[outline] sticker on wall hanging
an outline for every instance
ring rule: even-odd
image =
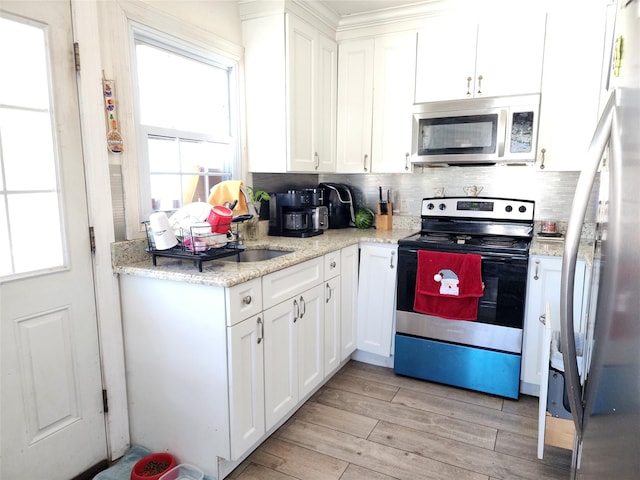
[[[124,151],[124,144],[122,136],[118,131],[115,102],[114,87],[114,81],[105,79],[103,82],[103,93],[105,101],[108,129],[107,138],[106,136],[108,150],[112,153],[119,154]]]

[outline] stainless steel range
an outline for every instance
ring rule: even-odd
[[[394,371],[398,374],[419,378],[518,399],[529,247],[533,234],[534,201],[525,200],[479,197],[423,198],[421,214],[421,232],[399,241],[396,329]],[[418,254],[421,250],[459,254],[472,254],[481,256],[480,268],[483,290],[477,304],[477,314],[473,320],[458,320],[417,312],[414,308],[418,270]]]

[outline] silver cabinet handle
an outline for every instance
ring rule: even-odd
[[[296,299],[293,300],[294,311],[294,315],[293,322],[296,323],[300,315],[300,309],[298,303]]]
[[[546,325],[546,314],[541,314],[539,317],[539,322],[543,324],[544,325]]]
[[[539,274],[538,274],[540,262],[540,260],[536,260],[535,263],[534,280],[538,280],[539,278]]]
[[[498,133],[498,156],[503,157],[505,153],[505,148],[507,133],[507,122],[508,112],[505,110],[500,110],[499,117],[499,122],[498,131],[502,133]]]
[[[306,303],[303,297],[301,295],[300,300],[300,304],[302,307],[302,312],[300,315],[300,319],[302,319],[302,318],[306,312]]]
[[[368,165],[367,167],[368,161],[368,154],[365,154],[364,157],[364,161],[363,165],[364,167],[364,171],[367,172],[368,170]]]
[[[315,152],[314,155],[315,160],[316,164],[315,166],[315,170],[317,170],[319,169],[319,165],[320,161],[319,160],[319,156],[317,152]]]
[[[333,262],[330,262],[330,267],[331,269],[336,268],[336,264],[337,265],[335,261],[331,261]]]
[[[395,253],[396,252],[392,251],[390,257],[390,267],[391,269],[395,268],[394,265],[394,259]]]
[[[405,156],[405,171],[408,171],[409,169],[409,165],[410,153],[406,153]]]
[[[329,284],[330,283],[326,283],[326,290],[327,292],[326,303],[330,303],[328,302],[331,300],[332,292],[331,288]]]
[[[249,294],[242,299],[242,302],[246,305],[250,305],[252,301],[252,298]]]
[[[477,93],[478,95],[482,95],[481,87],[481,83],[483,79],[483,77],[484,76],[480,75],[477,77],[478,81],[478,89]]]
[[[546,149],[542,147],[541,152],[541,163],[539,168],[542,170],[546,169],[545,168],[545,164],[544,166],[545,160]]]
[[[264,337],[264,324],[261,318],[259,316],[257,319],[257,323],[260,332],[258,337],[257,342],[259,344],[261,343]]]
[[[467,96],[471,96],[471,85],[472,77],[470,76],[468,77],[467,78]]]

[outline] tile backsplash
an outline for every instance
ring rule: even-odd
[[[384,191],[390,188],[395,215],[419,216],[422,197],[436,196],[443,189],[446,196],[464,196],[473,189],[480,190],[479,196],[511,198],[532,200],[536,202],[535,220],[553,220],[564,222],[568,220],[579,172],[545,172],[526,166],[501,166],[483,167],[417,168],[413,174],[347,174],[253,174],[253,186],[271,192],[278,192],[293,188],[314,188],[321,182],[346,183],[353,188],[356,206],[367,206],[375,210],[378,199],[378,187],[383,186]],[[597,199],[592,198],[585,220],[594,222]]]

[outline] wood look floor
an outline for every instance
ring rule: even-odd
[[[571,454],[569,450],[546,446],[543,460],[537,460],[537,397],[522,396],[516,401],[394,375],[391,369],[350,361],[284,424],[227,477],[236,480],[300,480],[333,479],[347,480],[436,479],[442,480],[549,479],[568,479]]]

